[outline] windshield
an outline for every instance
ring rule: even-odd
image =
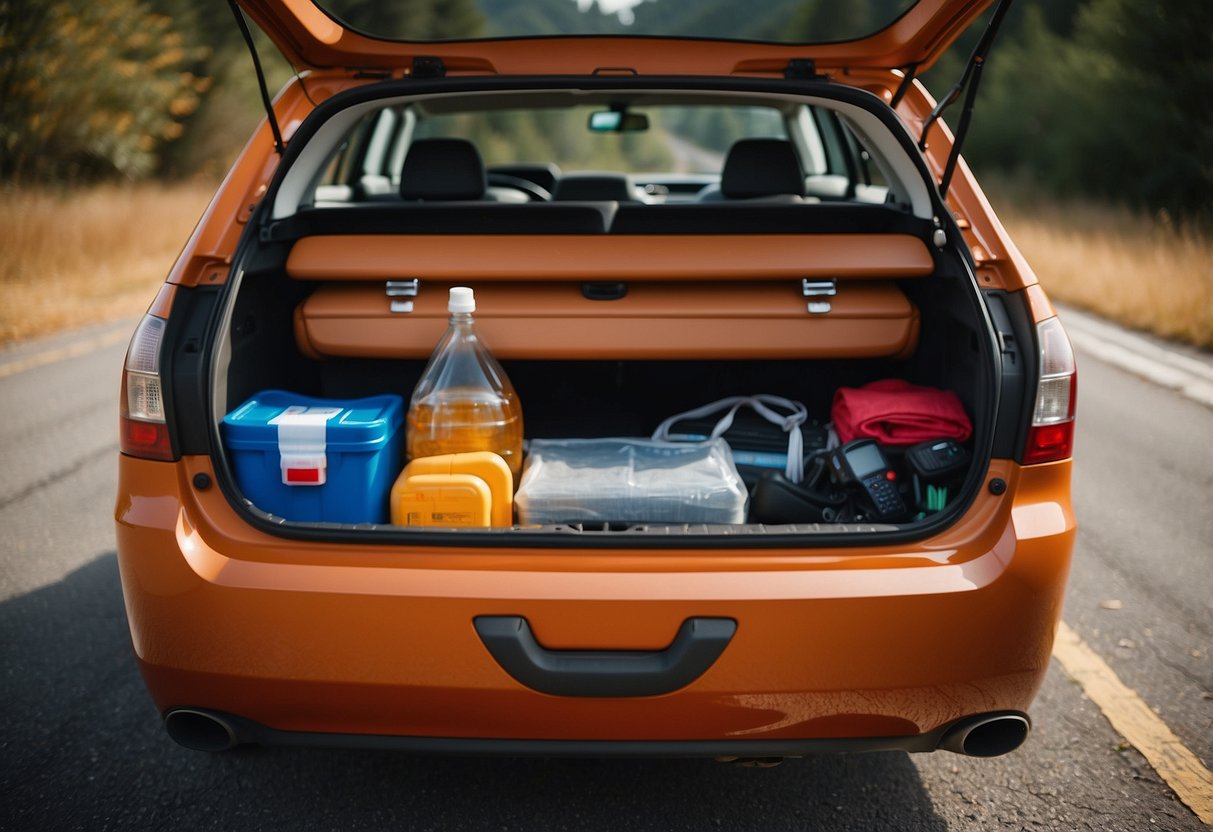
[[[424,0],[408,3],[383,3],[372,0],[314,0],[325,12],[348,27],[376,37],[394,40],[430,41],[559,35],[608,35],[661,36],[802,43],[823,43],[859,39],[885,28],[912,7],[917,0],[850,0],[841,4],[835,0],[752,0],[743,4],[734,0]]]

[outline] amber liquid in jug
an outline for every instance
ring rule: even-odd
[[[472,314],[476,307],[471,288],[455,287],[450,290],[449,310],[451,314],[447,331],[437,346],[412,395],[407,420],[407,442],[409,458],[475,451],[491,451],[502,456],[517,480],[522,464],[523,419],[518,397],[504,371],[477,335]]]

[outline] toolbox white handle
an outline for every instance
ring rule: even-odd
[[[277,426],[282,483],[291,486],[322,486],[327,480],[327,422],[341,413],[341,408],[293,406],[288,408],[268,423]]]

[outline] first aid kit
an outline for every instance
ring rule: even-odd
[[[280,390],[266,390],[255,395],[223,418],[223,440],[230,453],[239,489],[260,509],[288,520],[307,522],[386,523],[389,516],[389,491],[401,468],[404,411],[402,398],[393,394],[348,400],[314,398]]]

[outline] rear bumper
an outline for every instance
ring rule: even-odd
[[[194,750],[219,751],[246,744],[402,751],[417,754],[457,756],[558,757],[626,758],[639,757],[689,758],[712,757],[723,761],[807,756],[813,754],[887,751],[926,752],[944,749],[973,756],[996,756],[1018,748],[1030,729],[1030,721],[1026,714],[1002,712],[959,721],[923,734],[887,737],[851,737],[795,739],[643,740],[549,740],[425,737],[280,731],[232,714],[185,709],[168,712],[165,723],[171,736],[181,744]],[[1010,724],[1013,734],[981,735],[982,728],[995,723]],[[184,713],[186,722],[173,722]]]
[[[122,458],[117,516],[119,562],[134,645],[151,694],[162,711],[184,706],[234,714],[276,741],[316,740],[317,734],[394,744],[443,740],[584,743],[608,755],[610,744],[650,743],[656,753],[677,753],[678,744],[785,742],[804,748],[839,739],[926,751],[954,721],[977,714],[1026,711],[1044,676],[1067,577],[1074,530],[1069,503],[1069,462],[1023,469],[998,460],[990,471],[1011,485],[1001,497],[983,493],[963,519],[942,535],[910,546],[820,550],[630,550],[422,549],[291,542],[257,532],[241,521],[215,488],[196,493],[189,483],[208,461],[148,462]],[[722,617],[737,621],[736,635],[714,664],[687,687],[661,696],[614,698],[552,696],[527,689],[493,660],[472,624],[477,616],[524,616],[543,645],[554,650],[657,650],[666,647],[687,617]]]

